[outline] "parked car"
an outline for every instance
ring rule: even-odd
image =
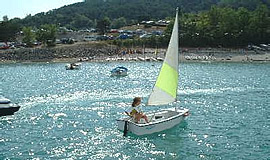
[[[128,39],[132,39],[134,37],[132,35],[126,34],[121,34],[116,38],[119,39],[123,39],[121,40]]]
[[[141,38],[149,38],[153,35],[149,33],[145,34],[144,34],[139,37]]]
[[[75,42],[74,39],[70,38],[62,38],[61,41],[62,44],[73,44]]]
[[[101,40],[100,41],[104,40],[108,40],[109,38],[109,36],[105,35],[99,35],[98,37],[97,35],[97,40]]]
[[[9,49],[9,45],[6,43],[0,43],[0,49]]]
[[[97,39],[98,38],[94,35],[88,35],[90,36],[85,36],[83,39],[83,41],[96,41]]]

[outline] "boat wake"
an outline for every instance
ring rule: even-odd
[[[178,93],[187,95],[194,94],[214,94],[228,92],[243,92],[247,90],[247,88],[238,87],[232,88],[234,87],[228,87],[226,88],[217,88],[201,89],[182,89],[178,91],[180,92]]]
[[[82,102],[84,101],[91,102],[91,104],[95,104],[96,103],[110,101],[110,104],[113,99],[124,99],[122,98],[129,100],[134,96],[132,91],[129,90],[125,91],[127,93],[123,95],[119,95],[119,94],[112,91],[97,90],[95,91],[77,91],[72,93],[60,94],[49,94],[38,96],[33,96],[24,98],[23,100],[24,101],[19,104],[22,106],[22,110],[27,108],[31,108],[31,107],[44,104],[46,105],[57,104],[57,105],[66,104],[72,103],[73,104],[78,101]],[[147,94],[147,93],[142,91],[142,95]]]

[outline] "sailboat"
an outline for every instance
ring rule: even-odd
[[[148,99],[147,105],[151,106],[152,105],[156,106],[161,105],[167,105],[171,103],[176,102],[177,91],[178,85],[178,69],[179,65],[178,48],[178,8],[176,11],[176,15],[173,29],[170,41],[163,64],[160,70],[159,75],[154,86],[151,94]],[[136,135],[145,135],[163,131],[171,128],[175,126],[185,119],[185,117],[189,115],[189,109],[182,109],[175,107],[171,108],[163,109],[147,113],[145,113],[151,121],[147,124],[142,118],[137,124],[132,117],[125,117],[117,120],[118,129],[124,131],[125,136],[129,131]]]

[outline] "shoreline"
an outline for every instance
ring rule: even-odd
[[[143,55],[142,48],[125,49],[121,49],[111,45],[101,45],[85,43],[80,44],[59,46],[52,48],[29,48],[10,50],[0,50],[0,64],[17,63],[42,63],[46,62],[59,63],[90,62],[118,62],[147,61],[151,62],[158,61],[163,61],[166,49],[145,48],[145,51]],[[180,53],[179,58],[180,62],[247,62],[252,63],[256,62],[265,63],[270,63],[270,51],[261,51],[242,49],[218,48],[180,48]]]
[[[159,57],[155,58],[156,57],[148,57],[147,56],[145,60],[141,60],[143,59],[141,55],[138,55],[140,56],[134,58],[118,57],[114,57],[100,58],[89,60],[85,60],[81,61],[80,58],[65,58],[55,59],[45,60],[47,59],[36,61],[28,61],[30,60],[24,61],[14,61],[12,60],[0,61],[0,64],[12,64],[19,63],[23,64],[36,63],[73,63],[77,62],[100,63],[105,63],[120,62],[118,63],[127,62],[162,62],[163,58]],[[218,58],[212,57],[212,59],[206,56],[198,56],[190,57],[189,55],[187,59],[182,56],[180,56],[180,63],[270,63],[270,58],[268,60],[268,57],[270,57],[270,54],[265,58],[267,59],[262,59],[261,56],[257,59],[249,58],[250,57],[254,57],[256,58],[258,56],[250,56],[246,57],[242,56],[233,56],[230,58],[226,59],[222,58]]]

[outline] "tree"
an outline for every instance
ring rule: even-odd
[[[243,46],[249,43],[249,34],[250,36],[248,28],[250,20],[250,12],[245,8],[242,7],[238,9],[236,15],[237,13],[237,20],[236,22],[239,30],[238,34],[237,38],[238,36],[238,41],[237,41],[239,46]]]
[[[123,17],[116,19],[112,22],[112,28],[117,29],[121,28],[122,27],[127,25],[126,19]]]
[[[239,26],[238,28],[236,21],[237,23],[237,18],[236,11],[231,8],[228,7],[220,9],[220,14],[221,16],[219,22],[219,32],[221,35],[220,40],[220,44],[218,45],[228,46],[232,46],[236,41],[236,36],[239,31]]]
[[[6,14],[4,17],[3,15],[3,21],[6,22],[9,20]]]
[[[99,33],[103,35],[109,31],[111,23],[110,19],[108,17],[104,17],[104,18],[98,21],[97,24],[97,29],[99,32]]]
[[[32,32],[32,27],[23,27],[22,32],[23,30],[23,37],[22,42],[27,44],[27,46],[32,46],[35,39],[35,35],[33,31]]]
[[[38,30],[36,34],[37,34],[37,40],[41,41],[42,42],[48,46],[53,46],[55,45],[56,37],[56,33],[57,29],[56,25],[48,24],[44,24],[46,25],[42,25],[40,29]]]
[[[78,29],[89,28],[89,27],[93,27],[93,21],[91,20],[87,17],[86,16],[77,14],[71,24],[72,26]]]
[[[227,6],[235,8],[244,7],[252,10],[256,8],[257,6],[261,4],[263,0],[220,0],[219,4],[220,3],[223,6]],[[266,3],[270,3],[268,2],[263,2]]]
[[[260,5],[262,6],[258,6],[257,8],[251,15],[249,29],[251,36],[253,43],[269,43],[270,31],[270,25],[269,10],[266,5]]]
[[[19,29],[19,27],[17,23],[13,23],[9,21],[2,21],[4,22],[0,22],[0,41],[9,42],[7,41],[12,41],[16,39],[16,33],[18,33]]]

